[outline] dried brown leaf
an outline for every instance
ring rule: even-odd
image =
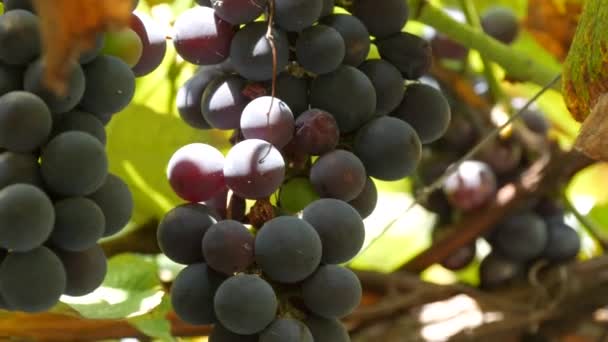
[[[579,135],[576,141],[575,147],[580,150],[591,158],[598,160],[608,161],[608,93],[601,95],[591,113],[584,122]]]

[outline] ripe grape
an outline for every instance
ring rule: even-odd
[[[497,139],[485,145],[476,156],[478,159],[487,163],[496,174],[502,176],[514,174],[518,169],[523,157],[523,148],[515,141],[511,139]]]
[[[3,46],[0,50],[0,61],[10,65],[26,65],[33,61],[41,53],[41,41],[38,17],[27,10],[19,9],[14,9],[7,12],[0,16],[0,46]]]
[[[255,275],[240,274],[229,278],[220,285],[214,299],[214,306],[219,322],[229,330],[238,334],[254,334],[261,331],[274,320],[278,306],[278,301],[273,289],[266,281]]]
[[[310,172],[310,180],[318,194],[322,197],[326,197],[340,199],[344,201],[348,201],[352,200],[358,196],[364,188],[366,179],[366,171],[364,166],[360,159],[352,153],[344,150],[335,150],[321,156],[312,166]]]
[[[73,252],[61,250],[55,250],[55,252],[60,259],[64,267],[67,278],[66,288],[64,294],[71,296],[82,296],[90,293],[99,287],[104,280],[107,270],[107,260],[103,249],[98,245],[95,245],[83,251]]]
[[[157,24],[154,20],[144,13],[137,12],[132,14],[130,23],[130,27],[138,36],[142,43],[142,49],[141,56],[132,69],[136,77],[145,76],[157,68],[162,62],[166,53],[166,38],[163,30],[161,26]]]
[[[496,191],[497,185],[496,177],[488,165],[482,162],[476,161],[465,161],[445,179],[443,186],[443,190],[446,195],[449,202],[456,208],[466,211],[476,210],[486,205],[492,198]]]
[[[0,247],[7,249],[21,251],[26,251],[31,250],[43,244],[51,234],[55,220],[55,214],[51,200],[47,196],[43,191],[33,185],[25,184],[15,184],[4,187],[0,192]]]
[[[444,267],[449,270],[456,271],[464,269],[466,267],[475,259],[477,250],[475,242],[473,242],[457,249],[456,251],[452,253],[447,257],[442,260],[440,264]],[[436,225],[434,229],[432,235],[432,240],[435,241],[438,239],[445,237],[445,235],[453,230],[444,227],[440,225]]]
[[[209,342],[258,342],[258,335],[242,335],[232,332],[223,326],[219,323],[215,323],[212,331],[209,337]]]
[[[0,96],[0,146],[14,152],[29,152],[36,149],[47,140],[52,128],[52,118],[48,107],[38,96],[24,91],[14,91]]]
[[[446,35],[440,33],[436,33],[433,37],[430,42],[433,55],[438,58],[443,59],[464,60],[469,52],[468,48],[446,36]]]
[[[481,19],[481,24],[485,32],[490,36],[506,44],[511,44],[517,37],[519,30],[519,24],[514,12],[510,9],[505,7],[493,7],[483,13]]]
[[[321,261],[326,264],[337,264],[347,262],[357,255],[363,245],[365,238],[365,228],[361,217],[357,211],[347,203],[340,200],[327,198],[318,200],[308,205],[304,210],[302,219],[309,223],[318,233],[322,243],[322,257]]]
[[[50,237],[50,241],[54,247],[69,251],[81,251],[92,247],[103,235],[105,228],[105,217],[101,209],[96,203],[89,199],[80,197],[72,197],[58,201],[54,203],[55,213],[55,224]]]
[[[435,141],[445,134],[449,126],[451,118],[451,112],[449,104],[441,91],[428,85],[420,83],[407,85],[403,99],[392,114],[408,123],[415,129],[419,136],[422,143],[427,144]]]
[[[375,115],[385,115],[390,113],[398,107],[404,96],[403,88],[404,84],[404,80],[399,70],[394,65],[381,59],[375,59],[364,62],[359,68],[371,81],[377,94]]]
[[[210,81],[203,93],[201,103],[202,114],[207,123],[212,127],[220,129],[234,129],[239,127],[241,114],[245,107],[249,102],[249,98],[246,97],[244,91],[247,84],[246,80],[236,75],[222,75]]]
[[[211,324],[216,322],[216,316],[214,306],[214,297],[219,286],[225,281],[225,276],[215,272],[203,263],[190,264],[180,272],[175,279],[172,285],[170,294],[173,308],[177,316],[186,322],[192,324]]]
[[[255,255],[256,261],[264,273],[272,280],[284,283],[293,283],[301,281],[313,273],[319,264],[322,256],[322,245],[319,235],[310,224],[296,217],[286,216],[279,216],[265,223],[257,235],[255,241]]]
[[[337,122],[341,134],[349,133],[355,130],[374,115],[376,103],[376,93],[373,85],[369,78],[361,71],[351,66],[342,65],[336,70],[330,73],[321,75],[312,81],[310,100],[312,107],[325,110],[334,116]]]
[[[502,255],[513,260],[522,262],[531,260],[539,256],[544,250],[548,240],[548,232],[546,223],[537,215],[533,213],[520,213],[522,214],[513,215],[506,218],[500,223],[496,227],[492,235],[492,244]]]
[[[224,174],[226,185],[235,193],[241,197],[246,198],[255,199],[268,197],[279,188],[283,181],[285,176],[285,163],[280,152],[268,142],[257,139],[247,139],[233,146],[226,157],[224,168]]]
[[[295,178],[288,179],[281,187],[279,194],[279,199],[280,207],[285,210],[292,213],[300,212],[302,210],[309,204],[319,198],[308,178],[302,177],[293,177]]]
[[[131,101],[133,97],[135,88],[135,77],[129,66],[116,57],[104,55],[100,55],[92,61],[84,66],[84,70],[86,79],[86,88],[80,106],[86,111],[97,114],[102,113],[117,113],[126,107]]]
[[[364,23],[371,35],[380,38],[386,37],[400,32],[407,21],[409,13],[407,2],[399,0],[386,0],[382,1],[368,0],[355,0],[353,3],[352,13]]]
[[[293,115],[297,118],[298,116],[309,108],[308,92],[309,84],[308,78],[299,78],[287,73],[280,73],[276,80],[276,97],[280,99],[287,104],[292,111]],[[268,95],[271,91],[271,84],[268,84]]]
[[[319,19],[323,5],[323,0],[275,0],[275,23],[284,30],[298,32],[312,25]]]
[[[3,3],[5,12],[17,9],[20,9],[29,11],[33,13],[35,12],[32,0],[4,0]]]
[[[247,139],[260,139],[269,142],[278,148],[284,147],[292,138],[294,134],[294,117],[292,112],[287,104],[279,99],[268,96],[263,96],[255,99],[246,106],[243,111],[240,120],[240,126],[243,136]]]
[[[429,71],[432,61],[432,56],[430,44],[425,40],[413,34],[405,32],[400,32],[391,36],[375,41],[382,58],[395,65],[401,72],[404,77],[409,80],[417,79]]]
[[[80,54],[78,62],[82,65],[87,64],[94,60],[97,56],[98,57],[105,44],[105,37],[103,33],[98,33],[95,38],[94,44],[91,48],[84,51]]]
[[[350,342],[350,338],[346,329],[339,319],[329,319],[312,315],[309,315],[304,322],[305,324],[310,330],[315,342]]]
[[[581,241],[579,235],[574,229],[562,222],[554,220],[547,222],[547,233],[548,231],[547,243],[541,256],[555,262],[562,262],[569,261],[576,258],[581,246]]]
[[[254,22],[246,25],[235,34],[230,47],[230,59],[236,71],[248,80],[257,81],[263,81],[272,79],[273,73],[273,57],[272,46],[266,37],[267,29],[267,23],[263,22]],[[285,68],[288,63],[289,53],[289,46],[287,35],[279,29],[274,28],[272,31],[276,53],[276,69],[278,74]],[[274,5],[278,7],[278,2]]]
[[[493,289],[499,287],[521,275],[523,271],[522,265],[495,252],[492,252],[483,259],[480,265],[479,272],[480,282],[480,286],[485,289]]]
[[[104,233],[104,238],[113,235],[121,230],[130,220],[133,210],[134,205],[132,195],[126,183],[118,177],[109,173],[101,187],[92,194],[88,196],[91,199],[100,207],[104,214],[106,223]]]
[[[234,25],[246,24],[253,21],[262,14],[266,6],[266,0],[211,0],[210,2],[217,16]]]
[[[348,202],[360,215],[362,218],[366,218],[373,212],[376,207],[378,196],[378,192],[375,184],[371,178],[367,177],[365,185],[363,189],[359,195],[354,199]]]
[[[340,135],[338,126],[334,117],[327,112],[319,109],[311,109],[302,113],[295,121],[295,133],[294,142],[297,149],[304,153],[312,155],[322,155],[335,149],[338,144]]]
[[[521,115],[522,120],[529,129],[537,134],[545,136],[549,132],[551,125],[549,121],[544,115],[543,113],[538,110],[530,109],[526,109]]]
[[[211,198],[222,190],[225,184],[223,172],[224,162],[224,155],[214,147],[206,144],[198,143],[194,143],[182,147],[175,152],[169,161],[167,168],[167,177],[173,189],[177,195],[186,200],[192,202],[199,202],[207,200]]]
[[[41,155],[41,171],[43,179],[49,190],[56,194],[67,196],[77,196],[88,195],[94,192],[102,186],[108,173],[108,162],[104,146],[93,136],[83,132],[71,131],[56,135],[43,149]]]
[[[299,320],[286,318],[280,318],[272,322],[260,335],[259,342],[284,342],[288,341],[307,342],[313,342],[312,334],[307,326]]]
[[[345,58],[345,41],[337,30],[329,26],[321,24],[304,29],[298,36],[295,50],[298,63],[307,71],[317,74],[324,74],[336,70]]]
[[[142,57],[143,47],[142,41],[138,34],[130,28],[126,27],[119,30],[110,31],[105,33],[105,40],[104,45],[101,51],[103,54],[117,57],[127,64],[131,68],[135,66]]]
[[[0,190],[14,183],[23,183],[40,186],[42,183],[38,161],[36,156],[30,154],[26,154],[7,152],[9,151],[0,153]]]
[[[343,62],[343,64],[354,66],[356,67],[363,63],[367,57],[371,47],[370,35],[364,24],[357,18],[353,16],[345,14],[331,14],[320,19],[319,23],[329,26],[337,30],[342,37],[345,43],[345,56]]]
[[[231,220],[225,220],[216,223],[209,228],[202,240],[202,250],[206,262],[210,267],[219,272],[227,275],[231,275],[237,272],[244,272],[254,261],[254,237],[244,225],[237,221]]]
[[[210,199],[203,203],[209,207],[215,210],[221,219],[232,219],[241,222],[245,219],[246,211],[246,200],[232,193],[228,194],[229,188],[225,188]]]
[[[21,68],[7,65],[0,63],[0,96],[10,92],[22,89],[23,79],[23,71]]]
[[[235,29],[233,25],[217,16],[212,8],[206,7],[195,7],[182,12],[174,23],[175,35],[173,42],[178,54],[185,60],[194,64],[203,65],[216,64],[225,60],[228,56],[230,52],[230,45],[234,35]]]
[[[11,252],[4,260],[0,266],[0,293],[11,309],[28,312],[39,312],[48,310],[56,304],[66,287],[66,273],[61,261],[52,251],[45,247],[40,247],[27,252]]]
[[[56,136],[62,133],[70,131],[78,131],[90,134],[97,139],[104,145],[106,144],[106,132],[103,123],[94,115],[86,112],[78,111],[72,111],[61,115],[57,118],[53,125],[52,137]]]
[[[177,93],[176,102],[178,111],[182,120],[192,127],[200,129],[210,129],[211,125],[206,121],[203,115],[201,103],[203,93],[207,86],[215,79],[224,74],[224,72],[221,68],[214,66],[210,66],[206,67],[203,67],[193,76],[181,86]]]
[[[178,206],[174,208],[165,215],[158,226],[157,235],[157,240],[160,248],[164,255],[175,262],[182,264],[192,264],[205,261],[201,245],[204,236],[210,227],[217,222],[213,212],[206,206],[198,203],[186,203]]]
[[[309,278],[304,281],[302,285],[302,296],[305,306],[315,314],[327,318],[340,318],[345,316],[352,312],[359,305],[362,294],[362,289],[360,281],[352,271],[346,268],[336,265],[323,265]]]

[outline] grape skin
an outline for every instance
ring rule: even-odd
[[[3,1],[4,9],[5,13],[9,11],[15,10],[18,9],[30,11],[30,12],[34,13],[34,7],[32,1],[33,0],[5,0]]]
[[[304,209],[302,219],[306,221],[312,225],[319,235],[322,243],[322,257],[321,261],[326,264],[337,264],[347,262],[357,255],[363,245],[365,238],[365,228],[361,217],[357,211],[347,203],[343,201],[334,199],[320,199],[310,204]]]
[[[65,270],[60,260],[52,251],[45,247],[40,247],[28,252],[11,252],[4,260],[0,266],[0,293],[11,309],[28,312],[40,312],[48,310],[56,304],[66,287],[66,275]]]
[[[234,333],[229,330],[223,326],[219,323],[215,323],[212,331],[209,337],[209,342],[258,342],[258,335],[242,335]]]
[[[154,20],[144,13],[137,12],[132,14],[131,18],[130,27],[140,38],[143,47],[141,57],[132,69],[136,77],[144,76],[150,73],[158,67],[162,62],[166,53],[166,37],[161,27]]]
[[[95,245],[83,251],[73,252],[56,249],[55,252],[60,259],[65,269],[67,280],[64,294],[71,296],[82,296],[91,293],[101,285],[107,273],[107,260],[103,249],[98,245]]]
[[[143,47],[143,43],[139,35],[135,31],[128,27],[125,27],[120,29],[107,32],[105,32],[105,41],[104,46],[101,51],[102,54],[119,58],[131,68],[135,66],[142,57]]]
[[[318,315],[327,318],[340,318],[345,316],[352,312],[359,304],[362,296],[362,288],[359,280],[353,272],[346,268],[336,265],[323,265],[309,278],[304,281],[302,285],[302,296],[304,303],[309,310]]]
[[[492,244],[501,254],[510,259],[523,262],[531,260],[541,255],[548,241],[548,236],[547,225],[538,215],[531,213],[523,213],[508,217],[496,227],[492,235]]]
[[[265,141],[257,139],[247,139],[237,144],[231,149],[226,157],[224,168],[224,175],[227,186],[235,193],[241,197],[251,199],[256,199],[268,197],[279,188],[283,181],[285,176],[285,163],[280,152],[269,143]]]
[[[232,40],[230,48],[230,59],[237,73],[249,80],[256,81],[264,81],[272,79],[273,73],[273,57],[272,48],[266,37],[267,25],[265,22],[254,22],[246,25],[237,32]],[[289,54],[289,46],[287,35],[279,29],[273,29],[274,44],[276,49],[276,67],[277,73],[281,72],[288,64]]]
[[[22,89],[23,79],[23,71],[21,68],[7,65],[0,63],[0,96],[10,92]]]
[[[322,8],[320,17],[324,17],[332,14],[334,10],[335,1],[333,0],[323,0],[323,6]]]
[[[228,275],[244,271],[254,262],[254,254],[253,250],[254,244],[254,237],[244,225],[237,221],[231,220],[225,220],[212,225],[205,234],[202,240],[202,249],[205,260],[210,267],[219,272]]]
[[[232,219],[240,222],[244,222],[247,207],[246,200],[232,193],[228,194],[229,188],[225,188],[210,199],[203,203],[216,211],[219,218],[224,219]],[[229,215],[229,207],[230,209],[230,218]]]
[[[182,147],[175,152],[169,161],[167,168],[167,177],[171,186],[177,195],[186,200],[192,202],[201,202],[210,199],[224,188],[225,182],[223,173],[224,163],[224,155],[214,147],[210,145],[199,143],[194,143]]]
[[[311,275],[320,263],[322,254],[322,244],[319,235],[310,224],[296,217],[286,216],[279,216],[265,223],[257,235],[255,241],[255,257],[257,263],[265,274],[271,279],[283,283],[296,283]]]
[[[350,342],[350,338],[346,329],[342,323],[337,319],[329,319],[311,315],[304,321],[305,324],[310,330],[315,342]]]
[[[541,257],[543,257],[554,262],[565,262],[576,258],[581,246],[581,241],[579,235],[573,228],[558,220],[550,221],[549,220],[547,230],[548,232],[547,243]]]
[[[65,132],[72,131],[78,131],[90,134],[97,139],[104,145],[106,144],[106,134],[104,124],[94,115],[86,112],[78,111],[72,111],[72,112],[61,114],[55,121],[53,125],[53,130],[51,136],[53,137]]]
[[[359,195],[354,199],[348,202],[360,215],[363,219],[367,217],[372,214],[376,207],[378,196],[376,185],[370,177],[367,177],[365,185],[363,189]]]
[[[493,289],[499,287],[512,280],[521,274],[523,270],[522,265],[503,256],[493,251],[483,259],[480,265],[479,270],[480,286],[484,289]]]
[[[225,73],[221,68],[213,66],[201,68],[198,72],[182,85],[178,91],[176,99],[176,103],[178,111],[182,120],[192,127],[199,129],[209,129],[213,127],[204,119],[201,105],[203,92],[212,81]]]
[[[376,104],[376,93],[372,83],[368,77],[361,71],[351,66],[343,65],[333,72],[319,76],[312,82],[310,100],[312,107],[325,110],[334,116],[338,124],[341,134],[349,133],[355,130],[374,115]]]
[[[247,85],[246,80],[236,75],[220,75],[209,83],[203,93],[201,103],[202,114],[207,123],[213,128],[224,129],[234,129],[239,128],[241,113],[249,102],[249,98],[245,97],[244,90]]]
[[[284,342],[288,341],[307,342],[313,342],[313,338],[309,329],[305,324],[298,320],[285,318],[274,320],[260,335],[259,342]]]
[[[214,299],[214,306],[218,319],[223,326],[235,333],[244,335],[257,333],[261,331],[274,320],[278,306],[278,301],[273,289],[266,281],[255,275],[240,274],[229,278],[220,285]]]
[[[432,63],[432,54],[430,44],[425,40],[415,35],[405,32],[398,32],[400,33],[375,41],[381,57],[396,66],[401,72],[404,77],[409,80],[418,79],[429,71]]]
[[[194,64],[201,65],[217,64],[225,60],[228,56],[230,52],[230,44],[234,36],[235,30],[233,25],[217,16],[212,8],[199,6],[189,9],[180,14],[174,25],[175,32],[175,36],[173,40],[175,48],[180,56],[185,60]]]
[[[407,21],[409,13],[407,2],[400,0],[385,0],[381,1],[371,0],[355,0],[353,3],[352,13],[364,23],[371,35],[380,38],[386,37],[400,32],[405,25]]]
[[[366,169],[369,176],[383,180],[390,181],[401,179],[410,175],[414,172],[420,160],[422,152],[420,140],[412,127],[408,124],[398,119],[390,117],[380,117],[370,122],[359,130],[355,139],[354,148],[355,154],[359,157]]]
[[[329,113],[319,109],[311,109],[304,112],[296,119],[295,126],[296,132],[293,140],[297,149],[307,154],[314,155],[322,155],[335,149],[339,142],[340,134],[336,119]]]
[[[211,269],[204,263],[197,263],[189,265],[180,272],[175,279],[172,285],[170,294],[173,308],[177,316],[188,323],[197,325],[202,324],[211,324],[216,322],[216,316],[214,306],[214,297],[218,288],[226,278]]]
[[[514,12],[510,8],[497,6],[489,9],[482,14],[481,19],[481,24],[484,31],[486,33],[490,36],[500,41],[505,44],[511,44],[517,37],[519,30],[519,24]]]
[[[320,23],[334,28],[340,33],[345,43],[345,56],[343,62],[343,64],[354,66],[356,67],[363,63],[367,57],[371,47],[370,35],[364,24],[357,18],[353,16],[344,14],[333,14],[321,18]]]
[[[108,174],[103,185],[92,194],[87,197],[91,199],[102,209],[106,220],[106,224],[103,237],[107,237],[113,235],[120,231],[130,220],[133,210],[134,205],[132,195],[126,183],[118,177],[112,174]]]
[[[275,0],[275,23],[284,30],[289,31],[298,32],[312,25],[320,16],[323,5],[323,0]]]
[[[55,224],[52,232],[50,238],[52,245],[61,249],[71,251],[81,251],[92,247],[103,235],[105,227],[105,217],[101,209],[96,203],[89,199],[80,197],[73,197],[54,202],[55,214]]]
[[[302,78],[296,77],[288,73],[282,73],[277,76],[276,85],[275,96],[287,104],[296,118],[302,113],[308,109],[309,105],[308,93],[309,85],[309,79],[304,77]],[[267,93],[271,95],[272,87],[271,82],[267,82]]]
[[[134,95],[135,87],[135,77],[129,66],[121,60],[114,56],[100,55],[92,61],[84,66],[84,70],[86,79],[86,88],[80,104],[83,110],[96,114],[111,113],[116,113],[124,109],[131,101]]]
[[[211,5],[215,11],[216,15],[229,22],[234,25],[246,24],[253,21],[262,14],[267,4],[267,0],[210,0]]]
[[[0,190],[12,184],[20,183],[24,183],[39,186],[42,184],[39,165],[36,156],[30,154],[26,154],[7,152],[9,151],[0,153]]]
[[[448,101],[440,90],[425,84],[419,83],[407,85],[403,99],[392,114],[408,123],[415,129],[419,136],[422,143],[427,144],[435,141],[442,137],[448,129],[451,119],[451,110]]]
[[[487,164],[477,161],[465,161],[445,179],[443,186],[443,190],[449,202],[456,208],[466,211],[470,211],[481,208],[491,200],[497,189],[497,180],[492,170]]]
[[[15,152],[30,152],[36,149],[47,140],[52,128],[52,119],[50,111],[44,102],[36,95],[23,91],[12,91],[0,97],[0,146]]]
[[[26,251],[31,250],[43,244],[51,234],[55,220],[55,214],[51,200],[47,196],[43,191],[33,185],[25,184],[15,184],[4,187],[0,192],[0,245],[6,249],[21,251]]]
[[[296,42],[296,54],[298,63],[305,69],[310,72],[317,74],[324,74],[336,70],[344,59],[346,49],[344,40],[338,31],[329,26],[320,24],[304,29],[300,34]]]
[[[286,181],[281,187],[279,194],[279,199],[280,207],[288,212],[295,213],[302,211],[305,207],[314,201],[319,199],[319,196],[314,189],[308,178],[304,177],[293,177]]]
[[[346,201],[352,200],[358,196],[364,188],[366,179],[366,171],[364,166],[360,159],[352,153],[344,150],[335,150],[321,156],[313,165],[310,171],[310,180],[318,194],[322,197],[327,197],[339,199]]]
[[[61,134],[52,139],[43,149],[41,155],[41,171],[43,179],[48,189],[53,193],[68,196],[80,196],[92,194],[103,185],[108,173],[108,162],[104,147],[96,138],[84,132],[70,131]]]
[[[41,41],[38,17],[29,11],[21,9],[14,9],[7,12],[0,16],[0,46],[3,46],[0,50],[0,61],[10,65],[27,65],[40,55],[41,49]]]
[[[293,113],[287,104],[279,99],[268,96],[263,96],[255,99],[248,104],[243,111],[240,120],[240,126],[243,136],[247,139],[261,139],[269,142],[278,148],[284,147],[293,137],[295,125]]]
[[[404,84],[404,80],[399,71],[393,64],[381,59],[368,60],[358,67],[371,81],[377,94],[375,114],[379,116],[385,115],[390,113],[397,108],[403,99],[404,95],[403,88]]]
[[[167,257],[177,263],[184,264],[192,264],[205,261],[204,256],[201,248],[201,244],[206,233],[211,226],[217,222],[212,212],[207,206],[197,203],[189,203],[180,205],[174,208],[165,215],[158,226],[157,235],[157,239],[160,249]]]

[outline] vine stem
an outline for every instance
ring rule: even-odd
[[[561,68],[544,64],[498,41],[469,25],[461,23],[455,20],[427,0],[407,0],[412,14],[412,19],[419,21],[436,29],[455,41],[467,47],[477,50],[483,58],[496,63],[504,68],[510,79],[521,81],[529,81],[542,86],[548,84],[553,80],[555,75],[561,72]],[[561,89],[560,82],[555,82],[551,87],[557,90]]]

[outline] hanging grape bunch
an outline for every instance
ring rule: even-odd
[[[209,341],[350,341],[348,333],[339,320],[357,308],[363,291],[355,273],[339,265],[352,259],[363,246],[365,231],[362,219],[370,215],[376,205],[377,191],[371,178],[392,181],[412,176],[421,158],[422,145],[438,140],[447,129],[451,117],[449,105],[441,92],[416,81],[430,69],[431,51],[427,41],[402,30],[408,18],[408,5],[402,0],[382,1],[354,0],[349,14],[335,13],[333,0],[211,1],[183,12],[175,21],[174,47],[184,60],[202,66],[179,90],[176,103],[183,121],[198,129],[234,130],[232,148],[225,156],[213,146],[197,142],[178,149],[168,162],[167,175],[174,192],[187,202],[168,212],[158,227],[158,241],[162,251],[172,260],[188,266],[177,275],[170,292],[176,315],[192,324],[216,324]],[[381,59],[367,59],[373,43],[378,47]],[[247,213],[246,200],[257,201]]]
[[[57,303],[61,295],[80,296],[90,293],[103,282],[106,272],[106,256],[97,242],[102,238],[117,234],[129,221],[133,207],[132,196],[125,182],[108,171],[108,159],[105,152],[106,136],[104,125],[131,102],[135,88],[135,77],[149,73],[159,65],[165,53],[165,38],[147,17],[133,13],[131,28],[99,36],[95,48],[82,54],[78,60],[71,61],[66,93],[59,95],[47,88],[43,82],[45,65],[41,58],[39,19],[30,1],[16,1],[4,0],[5,13],[0,16],[0,135],[0,208],[0,305],[3,309],[33,312],[48,310]]]

